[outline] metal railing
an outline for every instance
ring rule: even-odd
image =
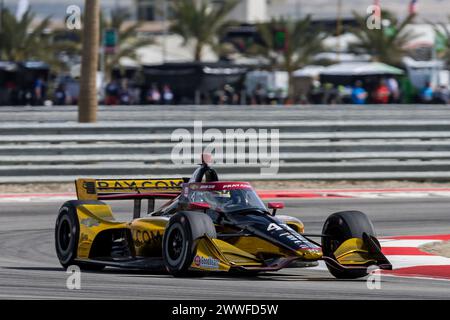
[[[230,118],[230,108],[216,110],[216,118],[206,117],[202,124],[204,130],[211,128],[222,130],[240,128],[244,130],[251,128],[256,129],[279,130],[279,172],[273,176],[262,176],[260,172],[261,166],[253,164],[216,165],[223,179],[242,179],[251,180],[274,179],[317,179],[334,180],[377,179],[450,180],[450,122],[447,118],[448,109],[443,106],[441,118],[434,108],[433,118],[424,118],[419,108],[420,115],[404,121],[398,118],[390,119],[387,107],[380,111],[385,117],[370,120],[344,116],[346,111],[339,111],[339,118],[335,120],[315,118],[302,120],[301,108],[285,108],[275,111],[269,108],[260,107],[254,121]],[[160,109],[154,121],[118,121],[113,111],[109,110],[111,118],[96,124],[79,124],[69,121],[38,120],[47,116],[34,109],[32,118],[20,119],[13,109],[0,110],[4,115],[0,124],[0,183],[70,181],[80,176],[95,177],[137,177],[188,176],[196,168],[194,164],[179,166],[172,163],[171,152],[178,141],[172,141],[171,135],[174,130],[182,128],[193,131],[193,120],[212,110],[201,107],[198,113],[192,108],[184,110],[171,107],[168,112],[186,112],[188,120],[166,120]],[[128,109],[148,116],[149,111],[141,107]],[[126,113],[122,108],[117,110],[127,120]],[[52,113],[47,117],[52,119],[58,115]],[[21,111],[26,118],[27,111]],[[57,107],[52,112],[59,112]]]

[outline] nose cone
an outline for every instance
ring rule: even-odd
[[[297,250],[297,254],[306,260],[317,260],[321,259],[323,254],[321,248],[304,248],[306,249],[301,249]]]

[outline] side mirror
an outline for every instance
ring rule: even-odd
[[[284,203],[280,202],[269,202],[268,204],[268,208],[271,209],[273,209],[272,214],[272,216],[275,216],[276,214],[277,209],[283,209],[284,207]]]
[[[211,207],[208,203],[198,202],[193,202],[188,205],[188,210],[207,210],[211,208]]]

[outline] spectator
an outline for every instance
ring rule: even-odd
[[[40,77],[35,81],[34,86],[34,104],[37,105],[42,105],[45,98],[46,85],[44,79],[41,77]]]
[[[228,104],[226,105],[236,104],[239,100],[238,96],[235,91],[235,90],[231,85],[227,84],[224,86],[223,93],[224,93],[223,100],[222,104]]]
[[[322,101],[322,86],[319,80],[313,80],[313,82],[312,82],[308,92],[308,101],[309,101],[314,104],[320,104]]]
[[[16,105],[18,104],[17,98],[18,100],[17,94],[18,96],[18,91],[17,84],[12,80],[6,82],[6,100],[7,104]]]
[[[66,105],[68,102],[69,95],[64,84],[62,83],[60,83],[57,87],[55,94],[54,104],[57,105]]]
[[[252,104],[256,104],[258,105],[262,104],[266,104],[266,101],[267,95],[266,91],[263,87],[261,83],[258,83],[252,93]]]
[[[29,106],[33,104],[33,93],[31,89],[27,88],[22,90],[19,93],[20,100],[24,102],[26,106]]]
[[[223,88],[219,88],[213,92],[213,103],[217,105],[222,105],[225,103],[226,99],[226,94]]]
[[[417,95],[415,89],[412,84],[409,78],[407,77],[402,77],[400,83],[401,103],[407,104],[414,103]]]
[[[135,86],[130,90],[131,98],[131,104],[140,104],[141,102],[141,88],[137,86]]]
[[[450,101],[450,93],[448,87],[444,85],[441,85],[435,93],[434,95],[434,99],[436,103],[441,104],[448,104]]]
[[[347,104],[351,102],[351,98],[352,90],[351,86],[349,86],[339,85],[337,89],[338,90],[337,103],[342,104]]]
[[[129,105],[131,100],[131,92],[128,83],[127,79],[123,79],[123,81],[122,81],[119,93],[120,97],[120,103],[124,105]]]
[[[120,89],[118,84],[116,80],[114,79],[108,83],[105,89],[106,93],[105,104],[108,105],[117,105],[119,101],[119,93]]]
[[[389,101],[390,95],[390,91],[384,80],[381,80],[379,84],[373,93],[373,99],[374,103],[379,104],[387,104]]]
[[[147,93],[147,102],[151,104],[160,104],[161,102],[161,94],[156,84],[152,84],[152,85],[148,92]]]
[[[284,103],[284,93],[282,88],[278,88],[275,92],[275,97],[277,105],[283,105]]]
[[[366,103],[366,98],[367,100],[368,95],[367,91],[362,87],[362,82],[358,80],[359,81],[356,81],[355,85],[352,90],[351,99],[352,97],[352,103],[355,104],[361,105]]]
[[[169,85],[165,84],[163,87],[163,100],[165,105],[168,105],[173,104],[174,95]]]
[[[434,92],[430,82],[427,82],[425,86],[422,90],[420,95],[422,103],[431,103],[433,102]]]
[[[399,84],[397,80],[393,77],[391,77],[387,79],[386,84],[389,90],[390,96],[389,102],[392,103],[398,103],[400,100],[400,93]]]
[[[338,93],[338,89],[336,88],[335,88],[334,84],[330,83],[325,83],[322,89],[322,100],[321,104],[336,104],[336,101]]]

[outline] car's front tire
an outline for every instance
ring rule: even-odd
[[[66,269],[72,265],[77,265],[83,270],[101,270],[105,266],[77,261],[76,262],[80,230],[80,228],[76,208],[78,201],[68,201],[61,207],[56,221],[55,230],[55,247],[57,255],[61,265]]]
[[[375,236],[375,232],[372,224],[368,217],[363,213],[359,211],[343,211],[332,214],[328,217],[323,226],[322,234],[327,235],[327,237],[322,237],[322,248],[324,256],[333,257],[336,249],[345,241],[351,238],[363,238],[363,233],[367,233],[369,235]],[[354,279],[364,277],[368,274],[366,270],[339,270],[328,263],[326,263],[328,269],[332,275],[339,279]]]
[[[183,276],[187,275],[195,255],[197,247],[197,240],[205,235],[205,234],[212,238],[216,238],[216,232],[215,227],[210,217],[203,213],[199,212],[179,212],[171,217],[164,233],[162,251],[163,249],[163,258],[165,266],[169,273],[175,276]]]

